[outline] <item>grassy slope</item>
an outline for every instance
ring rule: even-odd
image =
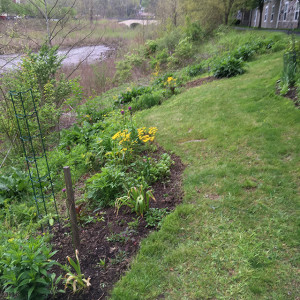
[[[112,299],[155,299],[162,295],[166,299],[295,299],[299,293],[299,229],[296,221],[299,216],[300,112],[295,109],[290,101],[275,94],[274,86],[282,68],[282,53],[262,56],[259,60],[250,63],[248,73],[239,77],[217,81],[188,91],[168,101],[163,105],[141,113],[138,117],[141,123],[159,126],[158,142],[167,149],[175,151],[182,159],[187,166],[184,176],[185,200],[167,219],[161,231],[154,233],[142,243],[142,247],[130,270],[117,285],[113,292]],[[202,140],[199,142],[187,142],[192,140]]]

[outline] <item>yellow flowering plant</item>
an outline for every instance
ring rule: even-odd
[[[119,131],[112,136],[113,141],[115,146],[113,150],[107,153],[106,152],[106,156],[110,156],[113,158],[122,157],[123,160],[127,154],[134,152],[139,144],[148,144],[154,141],[156,133],[158,129],[155,127],[151,127],[147,129],[146,127],[142,127],[137,129],[134,127],[130,128]]]
[[[170,89],[172,93],[173,94],[174,94],[176,86],[177,86],[177,79],[171,76],[169,77],[168,77],[166,81],[165,80],[164,85],[165,87]]]

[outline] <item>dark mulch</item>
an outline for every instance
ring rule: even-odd
[[[113,286],[120,278],[123,273],[127,270],[131,260],[139,248],[141,240],[156,228],[147,228],[145,220],[141,217],[136,231],[130,230],[127,224],[133,221],[138,217],[127,208],[121,208],[118,217],[115,213],[113,207],[94,213],[94,218],[98,212],[98,218],[103,217],[104,220],[96,223],[91,223],[80,228],[81,246],[79,257],[81,268],[86,277],[91,277],[91,288],[82,294],[72,294],[71,290],[64,294],[58,294],[55,299],[81,299],[92,300],[105,299],[108,295]],[[157,182],[152,186],[156,200],[150,203],[150,207],[161,208],[167,208],[172,211],[182,200],[183,194],[181,188],[181,177],[184,167],[179,157],[171,155],[175,163],[171,168],[171,175],[167,183]],[[60,228],[56,227],[52,241],[55,250],[59,250],[53,258],[62,264],[66,264],[66,256],[70,256],[74,258],[74,251],[72,247],[70,231],[68,227]],[[114,233],[122,233],[125,238],[125,242],[113,242],[106,239]],[[54,272],[65,275],[59,268],[55,268]],[[106,262],[106,267],[100,266],[100,259]]]
[[[218,78],[211,76],[209,77],[201,78],[187,83],[186,86],[187,88],[191,88],[203,85],[204,84],[217,80],[218,80]]]
[[[295,103],[293,104],[297,107],[300,107],[300,99],[298,99],[297,88],[298,87],[290,87],[288,93],[283,96],[290,99]],[[276,88],[276,94],[280,95],[280,89],[278,85]]]
[[[296,107],[300,106],[300,105],[299,101],[300,102],[297,96],[298,96],[297,93],[297,88],[295,87],[291,87],[293,88],[290,88],[288,92],[285,96],[286,97],[292,100],[294,103]]]

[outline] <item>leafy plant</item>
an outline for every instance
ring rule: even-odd
[[[134,100],[131,105],[132,105],[132,109],[135,111],[137,110],[141,110],[151,108],[151,107],[156,105],[160,105],[162,101],[162,92],[160,91],[156,91],[149,94],[145,94]]]
[[[26,172],[21,171],[16,169],[17,168],[11,168],[11,170],[6,174],[1,175],[0,180],[0,206],[3,205],[5,200],[8,199],[10,200],[15,199],[19,201],[23,198],[28,196],[30,192],[30,189],[29,180]]]
[[[111,258],[110,261],[111,264],[114,265],[122,262],[126,259],[127,255],[127,252],[125,251],[120,250],[116,255],[115,258]]]
[[[136,233],[137,232],[133,229],[129,229],[128,226],[125,231],[118,233],[112,233],[110,236],[106,237],[106,240],[110,242],[116,243],[117,242],[121,243],[125,243],[129,240],[131,235]]]
[[[187,67],[187,74],[191,77],[195,77],[199,75],[200,75],[205,72],[205,69],[202,64],[198,64],[196,65],[191,65]]]
[[[53,274],[48,273],[48,272],[56,262],[50,258],[55,254],[46,244],[44,238],[40,237],[36,237],[28,240],[23,240],[11,238],[7,244],[4,253],[0,254],[0,273],[4,274],[0,278],[0,282],[4,289],[4,292],[12,296],[17,296],[21,299],[46,299],[51,291],[50,289],[53,284]]]
[[[57,55],[57,47],[50,47],[44,44],[38,53],[29,53],[22,59],[20,68],[12,72],[6,73],[1,79],[1,83],[3,91],[8,94],[9,91],[24,91],[31,89],[38,110],[40,123],[43,135],[54,133],[53,130],[58,123],[62,110],[62,105],[67,98],[75,97],[80,98],[77,79],[67,80],[62,72],[58,77],[57,73],[60,68],[63,58]],[[17,125],[16,125],[11,101],[1,101],[0,106],[0,131],[5,132],[8,137],[17,135]],[[23,107],[28,113],[32,113],[34,109],[30,94],[23,96],[24,108],[19,102],[21,101],[15,101],[15,105],[18,114],[23,112]],[[39,132],[35,121],[29,119],[28,124],[31,129],[31,134],[35,135]],[[15,144],[21,152],[21,143],[15,143]],[[52,142],[49,138],[44,143]],[[9,94],[5,98],[9,99]],[[25,124],[21,124],[25,128]]]
[[[213,69],[214,76],[218,78],[229,77],[231,77],[245,73],[245,67],[244,69],[245,63],[240,59],[236,59],[236,58],[232,56],[228,56],[226,57],[216,61],[214,66]]]
[[[121,167],[112,166],[102,167],[101,172],[93,176],[87,180],[87,195],[88,199],[102,207],[113,205],[115,199],[123,192],[124,188],[124,182],[126,178],[126,175],[124,171],[122,171]]]
[[[139,215],[143,216],[144,213],[149,210],[149,205],[150,199],[156,201],[156,200],[153,195],[151,190],[146,191],[145,187],[141,184],[139,188],[135,187],[133,187],[128,191],[128,195],[123,197],[117,198],[115,202],[115,210],[118,215],[118,213],[120,208],[124,205],[128,206],[129,207]]]
[[[148,40],[145,44],[145,55],[148,59],[150,56],[151,55],[155,54],[156,50],[157,52],[158,45],[156,41],[152,40]]]
[[[162,224],[162,221],[165,216],[169,214],[167,208],[161,208],[163,209],[155,208],[150,208],[149,211],[147,211],[145,215],[145,219],[147,224],[146,227],[155,227],[160,228]]]
[[[88,288],[91,286],[90,279],[92,278],[85,279],[85,275],[81,272],[80,262],[78,257],[79,253],[77,249],[76,248],[75,253],[76,261],[75,261],[67,255],[67,259],[70,265],[74,268],[75,272],[76,273],[73,273],[66,267],[63,268],[69,271],[67,273],[65,276],[65,289],[70,286],[74,293],[81,291],[83,289]]]
[[[248,43],[244,45],[243,45],[238,48],[232,53],[233,55],[236,59],[240,59],[244,61],[246,61],[250,59],[255,53],[256,45],[255,45]]]
[[[128,103],[132,101],[138,97],[142,95],[151,93],[151,88],[147,87],[139,86],[141,87],[133,87],[132,89],[128,88],[126,92],[121,93],[118,97],[118,100],[115,102],[119,104],[124,104]]]

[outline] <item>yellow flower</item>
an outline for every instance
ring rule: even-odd
[[[14,240],[14,238],[11,238],[7,241],[10,243],[12,243]]]

